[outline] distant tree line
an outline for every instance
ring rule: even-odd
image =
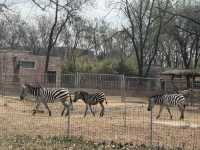
[[[113,1],[111,7],[120,12],[123,16],[125,21],[119,28],[115,28],[110,24],[104,20],[95,19],[91,20],[87,19],[80,13],[83,7],[86,8],[96,5],[90,0],[49,0],[46,4],[36,0],[32,0],[33,4],[44,12],[41,16],[34,18],[32,25],[23,19],[19,14],[12,12],[12,7],[8,8],[5,2],[0,5],[0,45],[1,49],[5,48],[30,50],[36,55],[41,48],[47,49],[46,60],[46,68],[44,72],[48,72],[48,65],[52,48],[61,46],[66,48],[63,64],[63,72],[74,72],[78,71],[85,72],[108,73],[117,73],[131,75],[136,74],[140,76],[148,76],[150,70],[153,65],[159,65],[163,68],[176,68],[195,69],[199,68],[199,59],[200,53],[199,49],[200,41],[199,34],[200,36],[200,5],[199,1],[180,0],[175,2],[172,0],[125,0]],[[78,49],[86,49],[94,52],[94,56],[84,56],[79,53]]]

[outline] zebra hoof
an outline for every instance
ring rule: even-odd
[[[100,113],[100,117],[103,117],[104,114],[102,113]]]
[[[32,115],[34,116],[36,114],[36,110],[32,110]]]
[[[62,117],[64,114],[64,112],[62,112],[61,115]]]
[[[65,117],[70,115],[68,114],[70,113],[67,113],[66,112]]]
[[[32,113],[32,116],[35,116],[35,113]]]

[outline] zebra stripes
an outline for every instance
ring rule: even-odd
[[[88,92],[82,91],[76,91],[74,94],[74,98],[73,102],[75,102],[79,100],[79,99],[83,100],[86,105],[85,114],[84,112],[84,117],[86,116],[88,108],[88,106],[90,110],[94,117],[95,115],[95,114],[92,109],[91,106],[92,105],[97,105],[99,103],[101,107],[100,117],[102,117],[104,114],[104,108],[103,101],[104,103],[104,100],[107,105],[106,97],[104,93],[102,92],[97,92],[93,94],[89,94]]]
[[[148,111],[151,111],[155,105],[160,105],[160,108],[158,116],[156,118],[158,119],[159,118],[162,111],[164,107],[166,107],[170,116],[170,119],[172,119],[172,115],[169,108],[170,107],[174,106],[179,108],[180,114],[181,112],[180,119],[184,119],[184,112],[186,104],[185,97],[181,94],[165,94],[163,95],[156,95],[149,98],[148,109]]]
[[[70,114],[69,113],[69,108],[71,104],[72,106],[71,94],[70,94],[68,89],[59,88],[57,89],[53,89],[43,88],[40,86],[33,86],[28,84],[24,84],[22,88],[22,91],[20,95],[20,99],[23,100],[25,96],[29,94],[35,97],[36,99],[36,105],[34,110],[33,111],[33,115],[35,114],[39,107],[40,103],[43,103],[45,107],[48,111],[49,112],[49,116],[51,116],[51,111],[48,106],[47,103],[52,103],[60,101],[63,104],[64,108],[61,114],[63,116],[65,109],[67,109],[67,111],[66,115]],[[70,102],[66,100],[69,98],[70,98]]]

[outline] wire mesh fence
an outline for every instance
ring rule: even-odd
[[[127,77],[120,75],[116,75],[76,73],[77,74],[65,74],[60,77],[51,78],[52,82],[48,82],[44,80],[44,75],[20,75],[18,82],[13,81],[13,76],[2,77],[1,84],[0,119],[1,123],[0,125],[1,135],[12,135],[51,136],[59,135],[62,136],[69,136],[82,137],[87,140],[108,142],[112,141],[125,144],[130,143],[137,145],[145,144],[146,145],[157,147],[188,149],[199,149],[200,145],[199,141],[200,137],[200,112],[199,105],[188,106],[185,112],[185,118],[182,122],[178,119],[180,114],[177,108],[170,108],[174,117],[171,121],[167,110],[163,111],[160,119],[156,119],[159,109],[157,106],[152,112],[153,113],[147,111],[147,102],[149,96],[162,91],[159,78],[149,78]],[[86,117],[83,117],[86,105],[80,100],[73,104],[73,110],[70,111],[70,115],[66,117],[61,117],[61,112],[63,108],[60,103],[56,103],[48,104],[52,112],[52,117],[48,117],[48,114],[42,104],[39,109],[45,111],[45,113],[38,112],[35,116],[32,116],[32,110],[34,107],[34,97],[27,97],[25,101],[20,101],[19,97],[21,90],[21,86],[23,83],[40,84],[44,87],[53,88],[69,88],[71,93],[78,90],[84,90],[90,93],[100,90],[106,93],[108,104],[104,104],[105,108],[105,115],[102,117],[98,117],[101,109],[98,105],[94,105],[93,109],[95,113],[95,117],[92,116],[91,112],[88,112]]]

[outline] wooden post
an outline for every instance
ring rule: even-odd
[[[187,84],[187,88],[188,90],[191,86],[190,83],[190,76],[188,75],[186,76]]]
[[[174,84],[174,75],[172,75],[171,78],[171,82],[174,89],[177,94],[179,93],[178,90],[177,86]]]

